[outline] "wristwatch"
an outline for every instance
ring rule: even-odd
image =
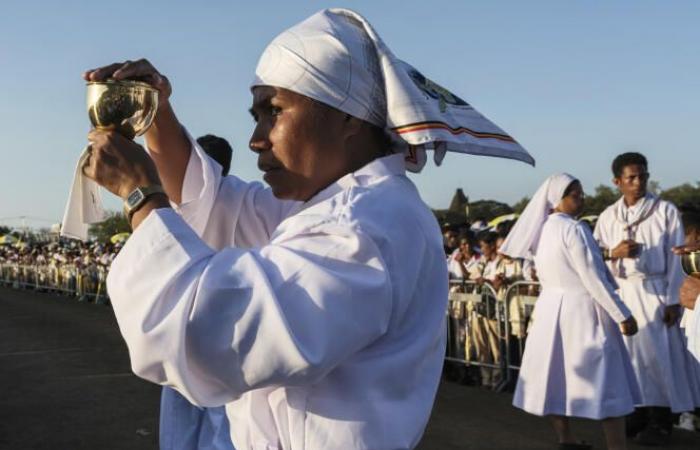
[[[157,194],[166,194],[161,185],[151,185],[149,186],[138,187],[129,194],[124,202],[124,210],[130,222],[133,215],[146,201],[151,196]]]
[[[612,260],[612,251],[608,248],[603,248],[602,251],[604,260]]]

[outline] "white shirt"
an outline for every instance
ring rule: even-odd
[[[666,291],[659,298],[666,305],[679,304],[678,293],[684,278],[680,263],[680,258],[672,253],[672,247],[684,244],[684,234],[679,212],[672,203],[660,200],[650,216],[635,228],[634,240],[641,245],[637,258],[627,258],[607,262],[618,283],[625,279],[648,279],[658,285],[659,290]],[[638,214],[642,204],[642,200],[631,207],[627,207],[622,198],[601,213],[597,222],[594,235],[602,247],[613,249],[623,240],[628,238],[624,223],[616,218],[616,208],[622,211],[623,221]]]
[[[236,449],[402,449],[416,446],[429,417],[440,376],[445,346],[444,320],[447,298],[447,273],[441,235],[435,219],[404,172],[403,155],[384,157],[337,181],[304,205],[297,205],[288,218],[290,204],[277,201],[260,184],[247,184],[232,176],[222,180],[211,160],[197,148],[191,166],[200,158],[201,173],[188,167],[180,216],[170,209],[154,210],[135,231],[113,263],[108,279],[108,288],[120,328],[128,346],[134,373],[148,380],[175,388],[193,404],[204,406],[225,405]],[[182,217],[198,231],[232,245],[271,233],[269,244],[248,250],[229,247],[217,253],[204,243]]]

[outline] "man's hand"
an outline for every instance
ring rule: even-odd
[[[93,130],[88,135],[91,149],[90,154],[83,167],[83,173],[114,194],[124,199],[137,187],[161,184],[155,165],[147,153],[141,146],[113,131],[105,131]]]
[[[694,243],[696,244],[692,244],[680,246],[675,247],[672,249],[675,254],[680,255],[690,253],[696,251],[700,251],[700,243]]]
[[[639,244],[633,240],[622,240],[616,247],[611,250],[610,255],[612,259],[629,258],[635,258],[638,256],[640,248]]]
[[[632,315],[629,318],[620,323],[620,328],[623,335],[628,336],[632,336],[638,332],[638,326],[636,320]]]
[[[492,284],[493,288],[497,291],[502,287],[505,282],[505,276],[502,274],[497,274],[492,282]]]
[[[183,183],[187,166],[190,156],[191,144],[183,128],[180,124],[168,100],[172,92],[172,86],[166,77],[158,72],[146,59],[117,63],[87,71],[82,76],[87,81],[101,81],[108,78],[121,79],[134,79],[146,82],[159,91],[158,110],[152,124],[144,135],[150,153],[157,167],[162,185],[170,199],[176,203],[180,203]]]
[[[700,279],[692,277],[687,277],[684,281],[680,289],[679,295],[680,299],[680,304],[684,307],[688,309],[693,310],[697,299],[700,294]]]
[[[131,79],[145,82],[159,91],[159,111],[163,110],[168,104],[168,100],[172,92],[172,88],[168,78],[159,73],[147,59],[141,59],[136,61],[128,61],[112,64],[83,72],[83,78],[87,81],[103,81],[109,78],[120,80]]]
[[[677,323],[680,317],[681,313],[681,309],[680,305],[670,305],[665,307],[664,312],[663,321],[667,327],[671,327]]]

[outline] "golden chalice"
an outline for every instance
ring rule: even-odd
[[[87,83],[87,106],[89,118],[92,124],[96,129],[115,130],[124,136],[130,139],[142,134],[149,128],[155,116],[158,106],[158,91],[146,83],[132,80],[115,80],[109,79],[104,81]]]
[[[682,267],[684,271],[688,276],[692,276],[696,278],[700,278],[700,251],[695,251],[687,253],[681,255],[681,261]]]

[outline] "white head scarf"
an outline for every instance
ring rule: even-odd
[[[499,249],[500,252],[514,258],[523,258],[532,259],[538,244],[543,226],[549,214],[561,201],[568,186],[577,179],[571,175],[564,173],[549,176],[538,189]]]
[[[502,157],[523,161],[534,165],[534,159],[515,140],[460,98],[425,77],[410,65],[396,58],[367,21],[357,13],[346,9],[327,9],[319,12],[277,36],[265,50],[260,58],[252,87],[264,85],[284,88],[316,100],[385,129],[392,139],[395,152],[405,152],[408,170],[419,172],[426,162],[425,149],[435,150],[435,162],[439,165],[447,151]]]

